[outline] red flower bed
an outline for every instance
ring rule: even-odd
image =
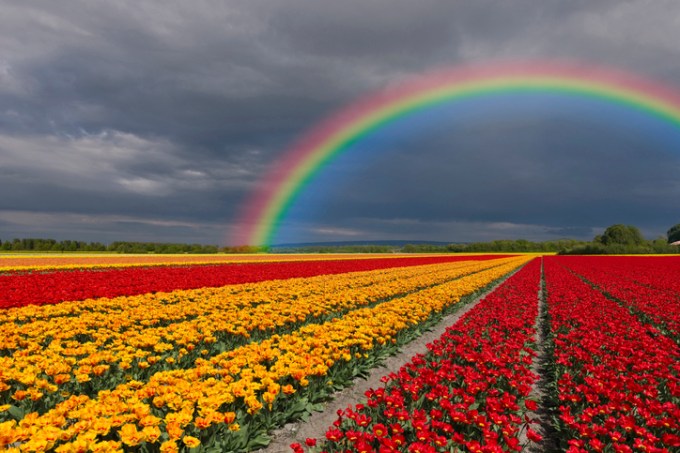
[[[526,399],[536,378],[529,368],[535,352],[531,348],[535,331],[534,326],[538,312],[537,295],[540,278],[540,259],[535,259],[483,300],[463,317],[438,340],[428,346],[429,352],[425,355],[419,355],[397,372],[385,377],[386,387],[366,392],[367,402],[339,412],[335,425],[327,431],[325,441],[318,447],[325,452],[437,452],[462,451],[491,453],[522,450],[518,435],[526,423],[523,417],[529,409],[535,409],[535,402]],[[293,451],[304,451],[300,444],[292,444]],[[528,436],[538,440],[538,435],[529,429]],[[307,446],[315,446],[316,440],[308,439]]]
[[[0,274],[0,309],[35,304],[39,305],[91,298],[124,296],[156,292],[166,292],[181,289],[193,289],[205,287],[218,287],[232,284],[257,282],[267,280],[306,277],[325,274],[332,274],[467,260],[482,260],[502,258],[510,255],[481,255],[477,256],[453,256],[401,258],[384,258],[353,260],[331,260],[213,265],[182,267],[128,268],[104,270],[83,270],[22,274]]]
[[[676,340],[680,341],[680,282],[677,277],[680,273],[680,257],[625,257],[562,257],[559,262],[586,279],[595,286],[643,315],[657,326],[662,327],[667,334]]]
[[[588,452],[675,452],[680,451],[680,347],[654,327],[643,323],[625,308],[610,300],[561,265],[569,262],[560,257],[546,257],[545,262],[545,273],[551,328],[554,336],[556,372],[560,404],[560,416],[563,426],[562,436],[568,443],[567,453]]]

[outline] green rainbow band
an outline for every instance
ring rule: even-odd
[[[569,96],[599,99],[658,118],[680,128],[680,97],[668,88],[630,75],[599,68],[594,71],[586,71],[582,66],[544,65],[510,66],[505,74],[502,68],[460,74],[455,72],[450,77],[438,75],[431,80],[422,81],[353,106],[325,124],[321,133],[309,134],[314,137],[291,151],[288,161],[279,162],[279,173],[267,189],[257,195],[253,204],[257,209],[251,209],[250,218],[245,220],[249,225],[247,243],[255,245],[270,245],[292,204],[319,171],[341,153],[368,134],[401,117],[439,104],[471,98],[509,93],[555,93]]]

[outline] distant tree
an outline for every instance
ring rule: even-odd
[[[645,240],[637,227],[629,225],[617,224],[607,228],[603,234],[599,238],[599,242],[606,246],[619,245],[641,245],[645,243]]]
[[[220,251],[224,253],[236,254],[245,253],[267,253],[271,250],[269,246],[256,246],[240,245],[238,246],[226,246],[221,248]]]
[[[670,243],[680,241],[680,224],[676,224],[667,231],[667,242]]]
[[[594,242],[590,243],[579,245],[561,250],[557,254],[564,255],[584,255],[607,254],[608,252],[607,247],[606,247],[600,243]]]

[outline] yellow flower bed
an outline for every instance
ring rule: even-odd
[[[214,435],[227,436],[253,418],[277,409],[279,400],[287,408],[310,383],[323,379],[330,372],[348,367],[370,355],[374,348],[397,341],[401,334],[458,301],[463,296],[483,287],[530,260],[530,256],[494,260],[495,267],[380,303],[373,307],[358,308],[341,317],[322,323],[306,325],[288,334],[277,335],[230,350],[207,359],[198,359],[190,368],[161,371],[154,374],[145,382],[134,380],[110,390],[100,391],[96,396],[74,395],[43,414],[34,413],[26,414],[19,423],[12,421],[0,423],[0,445],[19,445],[23,451],[39,451],[55,448],[57,452],[86,451],[108,451],[122,446],[153,445],[161,451],[171,451],[214,439]],[[100,440],[113,431],[119,436],[113,443]]]
[[[495,265],[489,261],[475,261],[391,269],[223,287],[61,303],[56,305],[30,306],[6,310],[0,314],[0,349],[10,354],[0,358],[0,391],[9,387],[16,390],[11,396],[21,407],[34,409],[32,403],[63,388],[94,380],[94,391],[113,387],[106,379],[111,373],[140,375],[143,370],[155,371],[178,360],[189,359],[189,365],[201,350],[205,354],[212,355],[216,346],[229,346],[241,344],[253,334],[295,325],[308,319],[339,311],[344,311],[395,295],[438,283]],[[115,384],[125,381],[119,377]],[[1,404],[12,401],[6,398]]]
[[[0,404],[12,403],[26,410],[42,410],[63,399],[89,381],[89,392],[111,388],[125,381],[125,375],[143,379],[153,372],[182,365],[190,367],[199,355],[210,356],[246,342],[252,335],[284,329],[291,330],[303,322],[337,312],[342,312],[399,294],[429,286],[497,265],[494,261],[474,261],[381,270],[222,287],[73,302],[42,306],[32,306],[10,309],[0,313],[0,349],[9,355],[0,358],[0,392],[12,390],[0,396]]]

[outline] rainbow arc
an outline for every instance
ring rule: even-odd
[[[475,65],[427,74],[395,87],[364,98],[348,106],[315,127],[290,148],[262,179],[253,195],[243,206],[237,229],[230,239],[230,244],[269,245],[283,222],[290,207],[318,172],[353,144],[372,132],[406,115],[444,103],[514,93],[519,94],[554,93],[580,99],[598,99],[625,109],[631,109],[672,124],[680,129],[680,95],[671,88],[639,76],[615,69],[569,62],[554,62],[535,61]]]

